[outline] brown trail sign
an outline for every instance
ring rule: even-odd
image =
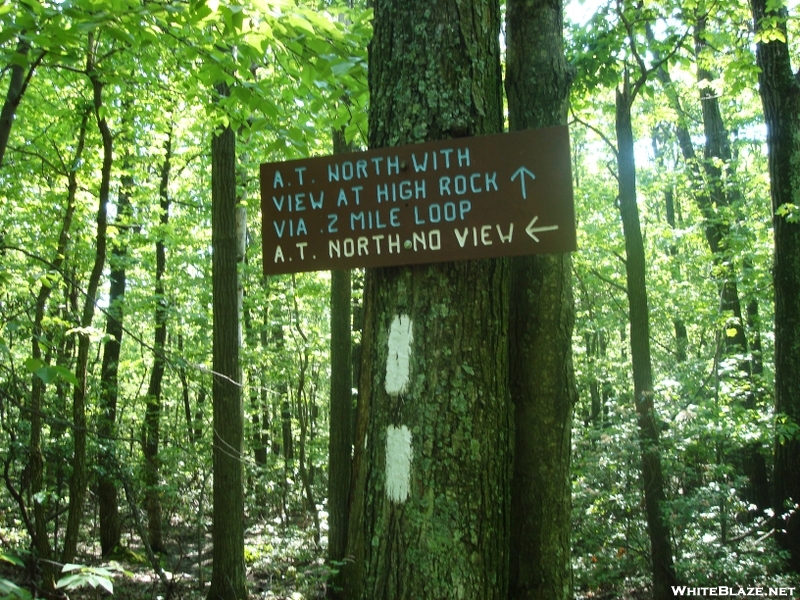
[[[401,265],[481,258],[575,251],[576,237],[568,131],[566,126],[457,139],[260,165],[264,275],[305,271]]]

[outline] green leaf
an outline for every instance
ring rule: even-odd
[[[0,560],[7,562],[16,566],[25,567],[24,561],[17,556],[13,554],[0,553]]]
[[[56,375],[54,371],[48,366],[44,366],[35,371],[34,374],[42,380],[45,384],[49,384],[55,379]]]
[[[55,375],[63,379],[69,383],[75,386],[79,386],[79,381],[75,374],[72,371],[65,367],[59,366],[50,366],[50,370],[54,372]]]
[[[59,589],[64,588],[69,590],[77,588],[81,586],[85,580],[85,576],[81,573],[70,575],[60,578],[57,583],[55,587]]]
[[[79,571],[84,568],[84,566],[79,564],[68,563],[63,566],[61,571],[62,573],[66,573],[75,571]]]
[[[12,582],[3,578],[0,578],[0,597],[4,600],[18,599],[25,600],[29,600],[33,597],[28,591],[18,586]]]
[[[39,370],[44,366],[44,362],[39,359],[37,359],[30,357],[25,360],[25,367],[31,374],[35,373]]]

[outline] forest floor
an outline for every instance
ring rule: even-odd
[[[122,540],[125,547],[110,560],[100,560],[99,547],[85,547],[74,562],[84,567],[63,575],[83,575],[81,587],[65,591],[65,600],[91,600],[110,596],[101,589],[105,586],[89,576],[104,577],[113,584],[113,598],[125,600],[205,600],[210,583],[212,556],[210,532],[182,531],[173,529],[169,533],[166,551],[158,555],[159,565],[168,584],[164,585],[161,577],[149,560],[137,537],[127,536]],[[324,560],[324,552],[316,542],[310,528],[302,526],[285,526],[278,522],[262,524],[247,530],[245,541],[245,557],[250,598],[262,600],[317,600],[325,597],[331,570]],[[0,580],[5,579],[30,590],[30,580],[24,569],[0,562]],[[92,588],[92,581],[98,587]]]

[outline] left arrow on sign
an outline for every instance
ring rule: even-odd
[[[546,226],[534,227],[534,226],[538,219],[538,216],[534,216],[530,223],[528,225],[525,230],[526,232],[534,241],[539,242],[539,238],[535,234],[540,232],[557,230],[559,228],[558,225]]]

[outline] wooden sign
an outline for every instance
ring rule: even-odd
[[[566,126],[458,139],[260,165],[263,259],[265,275],[305,271],[374,267],[570,251],[577,249],[568,131]]]

